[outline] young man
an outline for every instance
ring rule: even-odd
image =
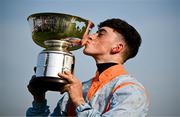
[[[66,92],[62,98],[59,101],[51,116],[77,116],[84,117],[89,116],[96,117],[100,116],[115,117],[145,117],[147,114],[149,102],[144,87],[134,78],[128,74],[128,72],[124,69],[123,64],[129,59],[135,57],[138,51],[139,47],[141,43],[141,38],[138,32],[130,25],[126,22],[120,19],[108,19],[100,24],[97,33],[88,36],[83,40],[85,44],[84,54],[91,56],[95,59],[97,66],[97,71],[95,77],[86,82],[82,83],[75,76],[69,72],[65,72],[62,74],[57,74],[69,82],[60,92]],[[33,107],[27,110],[27,116],[34,115],[36,116],[41,115],[48,116],[50,112],[46,104],[45,93],[38,95],[33,94],[32,88],[29,85],[29,89],[33,96],[34,96]]]

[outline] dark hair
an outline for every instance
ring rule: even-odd
[[[127,23],[127,22],[120,19],[116,19],[114,18],[112,19],[108,19],[103,22],[101,22],[98,26],[98,28],[105,27],[109,27],[113,29],[119,33],[124,37],[124,40],[127,45],[128,48],[127,49],[124,55],[124,62],[129,59],[135,57],[137,54],[142,41],[140,35],[134,27]]]

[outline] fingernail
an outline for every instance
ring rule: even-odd
[[[71,72],[67,70],[63,72],[67,73],[65,74],[70,74]]]

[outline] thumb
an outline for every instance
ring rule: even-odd
[[[82,47],[86,42],[88,39],[88,35],[90,31],[94,26],[93,21],[92,23],[89,19],[88,24],[86,30],[83,36],[83,40],[82,38],[81,42]]]

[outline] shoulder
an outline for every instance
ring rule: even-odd
[[[115,92],[117,90],[122,89],[120,90],[124,89],[126,91],[130,91],[127,89],[138,90],[145,90],[144,86],[137,80],[132,76],[130,75],[122,75],[120,76],[116,78],[115,77],[114,83],[115,81],[113,92]]]
[[[146,94],[146,90],[142,84],[133,77],[130,75],[123,75],[125,76],[120,76],[116,78],[116,82],[112,90],[112,94],[113,93],[125,92],[130,95],[140,94],[144,95]]]
[[[149,105],[149,101],[146,89],[145,89],[141,83],[136,80],[136,79],[129,75],[125,76],[121,76],[116,79],[117,81],[112,91],[112,95],[111,102],[112,106],[117,104],[117,102],[120,103],[125,104],[123,105],[129,107],[133,108],[136,108],[144,106],[148,106]]]

